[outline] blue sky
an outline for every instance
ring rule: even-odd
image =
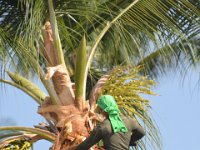
[[[183,83],[183,76],[181,76],[173,73],[168,74],[168,77],[164,77],[158,80],[158,84],[153,91],[160,95],[159,96],[147,97],[151,100],[151,104],[153,108],[153,115],[160,129],[162,136],[163,146],[163,150],[200,150],[200,141],[199,143],[200,135],[200,102],[199,98],[200,94],[198,94],[200,90],[198,86],[199,74],[193,72],[188,74],[185,78]],[[45,121],[41,116],[37,114],[37,104],[33,101],[26,95],[17,89],[8,86],[3,90],[0,90],[0,123],[3,118],[8,117],[14,119],[17,125],[22,126],[32,126],[40,122]],[[42,141],[35,145],[35,150],[48,150],[50,143]]]
[[[200,135],[200,108],[199,110],[200,104],[198,84],[199,75],[194,73],[189,73],[186,77],[183,83],[183,78],[176,74],[171,74],[169,78],[162,78],[159,83],[155,90],[159,96],[153,97],[152,100],[153,114],[156,121],[160,129],[162,136],[164,150],[200,150],[200,141],[199,143]]]

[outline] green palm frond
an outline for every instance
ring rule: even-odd
[[[0,129],[2,131],[6,131],[4,130],[11,131],[22,131],[30,133],[39,135],[40,137],[51,142],[55,141],[55,134],[52,133],[48,131],[40,129],[32,128],[28,127],[14,126],[1,126]]]
[[[51,23],[52,33],[54,40],[54,46],[58,55],[58,64],[65,64],[65,62],[63,54],[62,47],[59,35],[57,22],[54,9],[53,4],[53,0],[48,0],[49,12],[50,21]]]
[[[160,48],[156,47],[154,51],[150,53],[137,63],[137,65],[143,65],[144,67],[144,71],[141,71],[145,74],[147,74],[152,77],[157,77],[161,74],[166,72],[171,69],[178,69],[183,72],[188,70],[185,70],[186,67],[187,69],[186,65],[189,66],[197,64],[199,59],[198,57],[198,53],[200,48],[198,42],[199,44],[200,40],[198,33],[198,32],[191,36],[193,38],[188,37],[188,40],[181,39],[168,44],[162,45],[164,46]],[[189,45],[187,44],[190,43]]]
[[[22,135],[24,133],[14,131],[13,133],[13,131],[9,132],[5,132],[5,134],[3,131],[3,134],[1,130],[0,141],[2,141],[2,139],[9,137]]]
[[[104,55],[96,57],[94,59],[103,60],[111,60],[115,57],[115,61],[111,61],[109,69],[114,64],[130,63],[135,64],[144,58],[145,55],[149,53],[146,47],[151,47],[152,44],[146,42],[151,40],[155,45],[159,45],[157,42],[160,38],[160,42],[168,44],[170,38],[171,42],[175,38],[179,37],[187,40],[187,34],[193,34],[199,27],[199,2],[192,0],[190,2],[182,1],[175,2],[173,1],[152,1],[146,0],[142,1],[140,0],[117,19],[112,29],[109,29],[98,46],[98,52],[111,52]],[[65,59],[69,59],[69,53],[74,52],[74,47],[78,47],[81,37],[84,32],[88,37],[88,46],[92,46],[95,38],[105,26],[108,21],[112,22],[120,13],[131,5],[133,1],[125,2],[121,0],[113,1],[79,1],[75,0],[67,1],[54,1],[55,13],[57,18],[59,31],[63,48],[63,52],[65,55]],[[16,38],[20,37],[16,35],[20,35],[21,40],[28,41],[29,45],[34,45],[34,42],[40,39],[41,28],[46,18],[48,18],[47,4],[40,0],[34,1],[22,1],[21,5],[16,1],[8,4],[2,0],[2,13],[7,4],[12,9],[19,12],[21,19],[14,19],[19,22],[15,24],[19,26],[17,32],[10,31],[9,34]],[[108,47],[106,43],[107,39],[113,39],[112,42],[113,47]],[[8,19],[3,19],[0,24],[5,29],[4,25]],[[105,61],[98,61],[101,65]],[[123,56],[124,59],[114,56],[119,56]],[[13,17],[18,14],[12,13]],[[9,17],[9,13],[4,16]],[[162,66],[158,68],[162,71]],[[161,53],[165,56],[165,52]],[[14,24],[10,24],[10,26]]]
[[[46,94],[36,85],[25,78],[19,75],[20,74],[15,74],[11,72],[8,71],[7,73],[9,76],[14,82],[14,83],[4,80],[0,80],[1,81],[8,84],[12,85],[22,90],[33,98],[41,105],[44,100],[46,96]]]
[[[87,56],[86,58],[87,53],[86,44],[86,39],[85,35],[84,35],[78,48],[76,52],[76,66],[75,85],[76,89],[75,93],[76,99],[78,103],[80,108],[84,108],[86,106],[81,106],[83,105],[82,101],[86,99],[85,93],[86,89],[86,85],[83,84],[87,82],[84,82],[85,77],[84,75],[84,71],[85,71]]]
[[[45,75],[44,71],[40,65],[40,60],[37,54],[39,54],[39,53],[35,47],[30,47],[23,42],[26,42],[21,40],[21,39],[12,40],[11,38],[8,49],[9,47],[11,50],[7,52],[10,57],[9,56],[9,60],[11,60],[11,62],[7,63],[12,66],[15,71],[20,73],[21,74],[26,74],[26,76],[29,76],[31,72],[37,75],[41,80],[43,84],[47,90],[54,104],[60,103],[59,102],[58,97],[53,87],[51,82],[49,80],[45,80]],[[6,67],[3,69],[7,69]]]
[[[46,97],[38,96],[38,94],[35,95],[34,92],[28,91],[28,89],[24,87],[19,84],[6,80],[2,79],[0,79],[0,82],[10,85],[17,88],[21,90],[27,94],[34,99],[37,103],[41,105],[45,98]]]

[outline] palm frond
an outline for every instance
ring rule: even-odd
[[[62,47],[58,31],[58,27],[56,18],[54,9],[53,4],[53,0],[48,0],[49,11],[49,15],[52,29],[52,33],[54,40],[54,48],[55,48],[58,55],[58,64],[65,64],[65,62],[63,54]]]
[[[124,60],[116,61],[118,64],[123,63],[127,60],[131,60],[132,64],[137,64],[138,60],[144,58],[143,54],[149,52],[145,49],[149,46],[150,48],[152,44],[145,43],[142,39],[151,40],[156,46],[157,44],[156,39],[168,39],[172,40],[177,37],[187,39],[187,34],[196,32],[194,30],[199,28],[199,12],[198,10],[200,3],[193,0],[189,2],[183,1],[173,2],[175,1],[151,1],[147,0],[143,1],[139,1],[135,5],[131,7],[131,3],[134,3],[134,1],[125,2],[121,0],[115,1],[92,1],[94,2],[86,1],[85,2],[74,0],[69,1],[55,1],[54,5],[57,19],[59,32],[61,36],[61,41],[63,43],[65,58],[69,60],[69,53],[73,52],[73,48],[79,45],[83,31],[89,37],[88,46],[92,46],[94,42],[92,41],[100,32],[108,21],[112,22],[116,16],[120,16],[114,25],[116,27],[109,30],[114,33],[119,33],[119,34],[105,34],[101,41],[107,41],[103,39],[111,37],[113,38],[113,44],[117,45],[110,50],[104,45],[99,44],[98,47],[99,53],[106,49],[112,54],[105,59],[110,61],[113,57],[113,53],[118,54],[124,53]],[[23,20],[18,23],[18,31],[24,40],[28,40],[31,45],[40,38],[38,38],[41,32],[40,30],[44,22],[45,18],[48,18],[47,9],[47,5],[38,0],[39,1],[30,1],[25,3],[25,1],[20,5],[17,3],[10,4],[12,9],[19,9]],[[119,40],[115,40],[120,34],[121,40],[129,37],[130,41],[119,45]],[[123,14],[121,10],[126,10],[126,8],[131,8]],[[168,44],[168,40],[159,40],[167,44]],[[66,31],[65,37],[62,35],[62,31]],[[4,7],[8,5],[2,0]],[[140,47],[145,44],[145,47]],[[9,14],[5,15],[9,17]],[[121,13],[124,15],[119,15]]]
[[[10,81],[2,79],[0,79],[0,82],[10,85],[19,89],[23,91],[31,97],[39,104],[41,105],[44,100],[44,96],[43,98],[40,96],[38,97],[31,92],[30,93],[27,89],[20,85]]]
[[[200,48],[198,44],[200,40],[198,36],[198,32],[190,36],[193,38],[188,37],[188,40],[182,39],[176,40],[173,42],[168,44],[164,44],[163,47],[161,45],[160,48],[156,47],[154,51],[150,53],[138,62],[137,65],[143,65],[144,69],[143,73],[148,75],[152,77],[157,77],[161,74],[165,73],[171,69],[178,69],[182,72],[186,71],[185,68],[187,68],[186,65],[189,66],[194,65],[198,63],[198,52]]]
[[[41,137],[44,139],[49,140],[47,141],[53,142],[55,139],[55,135],[52,133],[48,131],[40,129],[32,128],[28,127],[14,126],[1,126],[0,129],[0,131],[5,131],[3,130],[11,131],[15,130],[13,131],[23,131],[39,135]]]
[[[76,54],[77,54],[76,57],[76,70],[75,74],[76,72],[75,79],[75,86],[76,88],[75,93],[76,99],[78,104],[81,109],[84,109],[85,105],[84,106],[84,101],[86,98],[86,94],[85,96],[86,90],[86,85],[83,84],[87,82],[84,81],[85,78],[84,73],[86,65],[86,58],[87,60],[86,56],[87,54],[86,43],[86,39],[85,35],[84,35],[78,48]]]
[[[36,85],[25,78],[24,78],[18,74],[15,74],[11,72],[7,72],[7,73],[9,76],[14,82],[14,83],[4,80],[0,80],[1,81],[5,83],[9,84],[18,88],[22,90],[33,98],[41,105],[44,100],[45,100],[46,94],[37,86]]]

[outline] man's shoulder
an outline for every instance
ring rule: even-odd
[[[122,120],[133,121],[134,121],[130,116],[126,116],[121,114],[120,116]]]
[[[101,122],[96,125],[96,128],[101,129],[105,128],[106,127],[111,125],[110,121],[108,120],[110,119],[105,119],[105,120]]]
[[[138,127],[138,123],[132,118],[130,116],[126,116],[122,115],[121,117],[126,126],[130,126],[132,128],[137,128]]]
[[[109,119],[105,119],[101,124],[102,127],[107,126],[111,124]]]
[[[106,119],[101,123],[100,122],[99,127],[103,134],[110,132],[112,132],[111,124],[109,120],[110,119]]]

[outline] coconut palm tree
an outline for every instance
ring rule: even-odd
[[[147,79],[147,75],[156,75],[160,72],[164,72],[165,66],[170,66],[177,62],[181,62],[187,59],[193,64],[198,60],[197,57],[200,26],[199,12],[200,2],[196,0],[185,1],[185,0],[176,1],[144,0],[125,1],[121,0],[110,0],[92,1],[72,0],[68,1],[64,0],[46,0],[14,0],[10,1],[0,0],[0,27],[1,33],[0,38],[1,82],[18,88],[26,93],[34,99],[39,105],[38,113],[47,120],[47,124],[39,124],[36,128],[20,127],[0,127],[0,130],[18,130],[23,131],[23,134],[18,136],[10,136],[1,146],[1,148],[7,148],[14,145],[20,145],[21,149],[26,148],[30,148],[31,144],[41,139],[46,139],[53,143],[52,149],[58,150],[63,149],[69,149],[69,147],[78,145],[89,133],[93,128],[98,119],[94,113],[95,103],[99,95],[104,94],[110,94],[114,96],[121,110],[121,112],[134,118],[145,128],[147,134],[146,139],[140,142],[138,148],[143,150],[148,145],[154,148],[161,149],[161,146],[158,129],[154,123],[149,113],[150,109],[149,101],[141,97],[141,94],[155,94],[150,91],[150,87],[155,84],[153,80]],[[39,78],[46,89],[46,93],[33,83],[33,78]],[[8,80],[5,72],[11,78]]]

